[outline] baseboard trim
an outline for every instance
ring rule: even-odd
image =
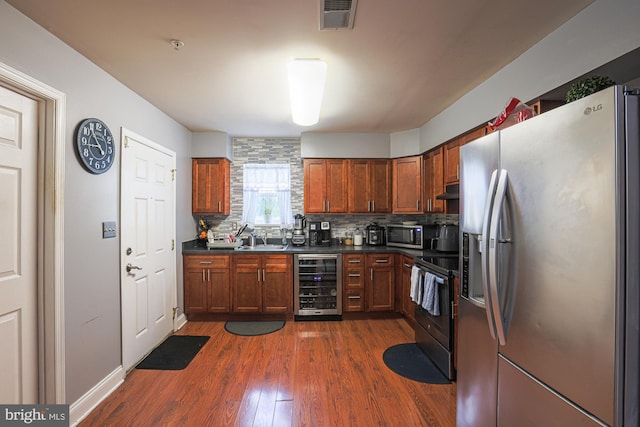
[[[70,405],[70,425],[75,426],[81,421],[107,397],[124,382],[126,373],[121,365],[112,372],[75,402]]]
[[[187,318],[184,313],[182,313],[176,318],[175,323],[175,331],[177,331],[181,329],[187,322]]]

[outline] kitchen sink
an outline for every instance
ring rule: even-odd
[[[244,250],[251,251],[282,251],[287,249],[288,245],[276,244],[259,244],[255,246],[247,246],[243,245],[235,249],[243,252]]]

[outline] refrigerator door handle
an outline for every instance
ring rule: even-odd
[[[506,345],[506,340],[505,317],[501,309],[499,294],[499,287],[506,285],[499,283],[498,272],[498,250],[499,244],[511,243],[511,239],[499,240],[499,232],[501,220],[501,215],[505,203],[508,183],[508,175],[506,170],[501,170],[497,186],[493,204],[489,229],[488,256],[489,287],[492,310],[495,321],[495,326],[498,339],[500,345]]]
[[[489,288],[488,248],[491,214],[493,205],[494,195],[496,190],[498,170],[494,170],[491,177],[485,204],[485,210],[483,220],[482,236],[479,240],[481,256],[481,265],[482,281],[484,297],[484,306],[490,333],[492,338],[496,339],[495,321],[494,316],[492,311],[491,296]]]

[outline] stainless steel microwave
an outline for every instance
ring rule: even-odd
[[[386,232],[386,245],[391,246],[415,249],[424,249],[424,226],[419,224],[410,225],[402,224],[388,224]]]

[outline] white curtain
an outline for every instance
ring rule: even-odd
[[[262,195],[271,194],[276,196],[280,213],[280,227],[293,223],[290,190],[290,168],[289,164],[245,164],[243,167],[243,207],[242,222],[249,224],[249,227],[255,227],[255,219],[258,212],[260,196]]]

